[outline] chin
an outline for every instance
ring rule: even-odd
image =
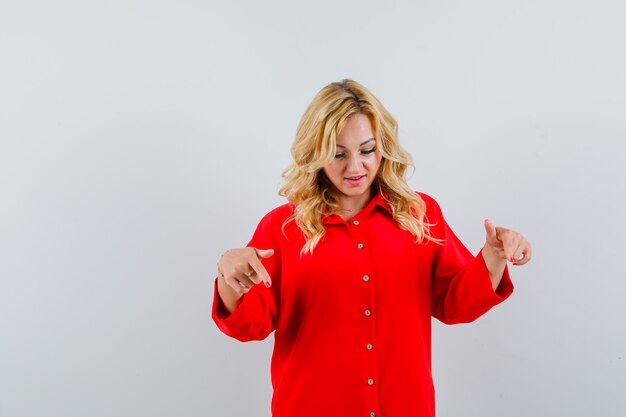
[[[349,197],[359,197],[370,192],[371,188],[371,184],[367,186],[363,186],[363,187],[340,190],[343,194]]]

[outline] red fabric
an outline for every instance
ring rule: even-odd
[[[284,221],[292,212],[292,206],[284,205],[273,210],[262,219],[249,245],[261,249],[275,248],[275,254],[263,262],[273,280],[273,286],[269,289],[262,285],[254,286],[231,316],[225,312],[215,289],[212,317],[222,332],[241,341],[264,339],[275,330],[275,343],[271,366],[273,388],[272,413],[274,417],[309,417],[330,416],[353,417],[432,417],[435,413],[435,401],[431,370],[431,315],[448,324],[473,321],[510,295],[514,289],[507,270],[497,290],[493,291],[486,266],[480,253],[475,257],[465,248],[445,222],[438,204],[429,196],[420,193],[427,206],[426,214],[432,235],[445,241],[442,245],[425,240],[417,245],[413,237],[394,223],[389,209],[379,193],[350,223],[335,215],[324,218],[326,233],[312,255],[299,256],[305,238],[293,221],[282,228]]]

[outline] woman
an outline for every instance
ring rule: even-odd
[[[473,321],[509,296],[514,289],[506,267],[508,261],[521,266],[531,259],[531,246],[523,236],[485,221],[486,242],[477,256],[471,255],[447,225],[437,204],[430,196],[410,190],[404,175],[411,162],[410,156],[398,143],[396,121],[367,89],[350,79],[328,85],[317,94],[302,117],[292,149],[293,162],[283,175],[286,181],[280,192],[289,201],[263,217],[247,247],[229,250],[219,259],[212,316],[223,333],[242,341],[265,339],[274,330],[275,342],[271,366],[273,388],[272,411],[273,417],[314,416],[368,417],[435,416],[431,367],[431,315],[448,324]]]

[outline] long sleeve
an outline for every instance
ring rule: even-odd
[[[429,221],[437,220],[431,230],[436,237],[443,240],[442,244],[437,247],[433,258],[432,275],[432,315],[446,324],[464,323],[474,321],[493,307],[508,298],[513,291],[513,284],[506,267],[502,280],[496,291],[493,290],[487,267],[480,251],[475,257],[471,254],[447,224],[438,205],[433,199],[425,199],[430,207]]]
[[[212,313],[212,317],[217,326],[223,333],[240,341],[260,340],[264,339],[275,329],[277,313],[275,295],[280,284],[280,253],[273,237],[272,211],[261,220],[248,246],[263,249],[275,249],[274,255],[261,261],[272,279],[273,286],[269,289],[262,285],[254,285],[248,293],[244,295],[240,304],[232,314],[228,313],[222,303],[217,288],[217,279],[215,280]]]

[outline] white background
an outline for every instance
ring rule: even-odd
[[[370,88],[400,122],[400,141],[414,156],[416,169],[409,184],[437,198],[452,227],[474,253],[482,246],[484,217],[523,232],[534,244],[535,257],[528,266],[512,271],[516,289],[513,297],[470,326],[434,326],[433,359],[439,416],[521,417],[562,416],[616,417],[626,415],[626,324],[624,254],[626,103],[626,7],[623,1],[313,1],[305,2],[126,1],[89,2],[61,1],[3,1],[0,6],[0,411],[1,417],[269,416],[271,341],[242,344],[222,335],[211,322],[212,282],[218,257],[227,248],[246,244],[260,217],[282,201],[277,195],[298,120],[315,93],[326,84],[349,76]]]

